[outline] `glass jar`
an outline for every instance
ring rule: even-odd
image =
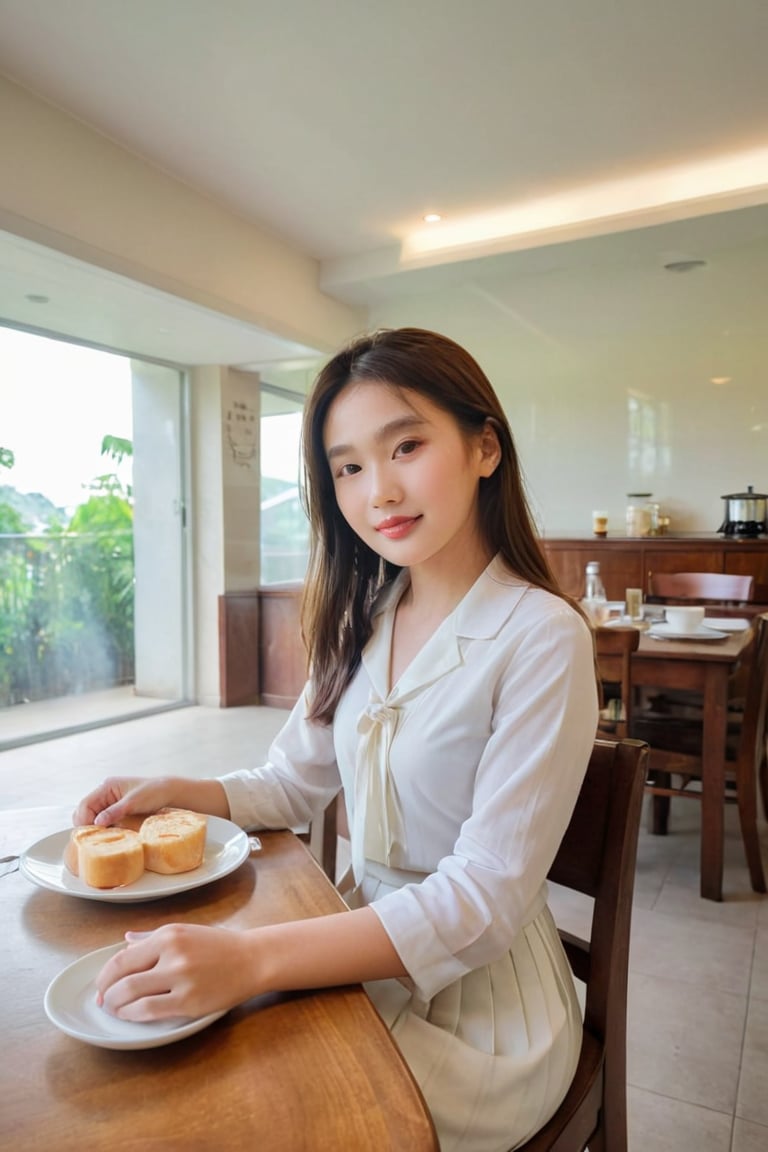
[[[631,537],[643,537],[649,535],[651,530],[651,516],[648,503],[652,493],[630,493],[626,495],[629,502],[626,509],[626,536]]]

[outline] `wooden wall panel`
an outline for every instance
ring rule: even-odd
[[[259,590],[260,602],[260,628],[259,663],[262,703],[274,707],[293,707],[305,684],[307,671],[306,654],[300,635],[300,612],[302,589],[300,584],[264,586]]]
[[[221,595],[218,599],[220,707],[228,707],[260,703],[259,653],[259,624],[260,608],[258,590],[246,592],[232,592]]]

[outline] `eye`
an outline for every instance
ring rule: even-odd
[[[413,439],[409,439],[400,443],[395,450],[394,457],[412,455],[418,448],[422,442]]]
[[[360,471],[360,466],[352,463],[348,463],[339,466],[334,473],[334,478],[352,475]]]

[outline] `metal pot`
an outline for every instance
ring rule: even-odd
[[[765,525],[766,521],[766,502],[768,498],[767,494],[754,493],[753,486],[749,485],[746,492],[726,495],[722,497],[726,503],[725,516],[726,523],[760,524]]]

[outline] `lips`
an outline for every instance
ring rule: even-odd
[[[390,540],[396,540],[407,536],[414,526],[421,519],[420,515],[415,517],[390,517],[380,522],[376,527],[376,531],[383,535]]]

